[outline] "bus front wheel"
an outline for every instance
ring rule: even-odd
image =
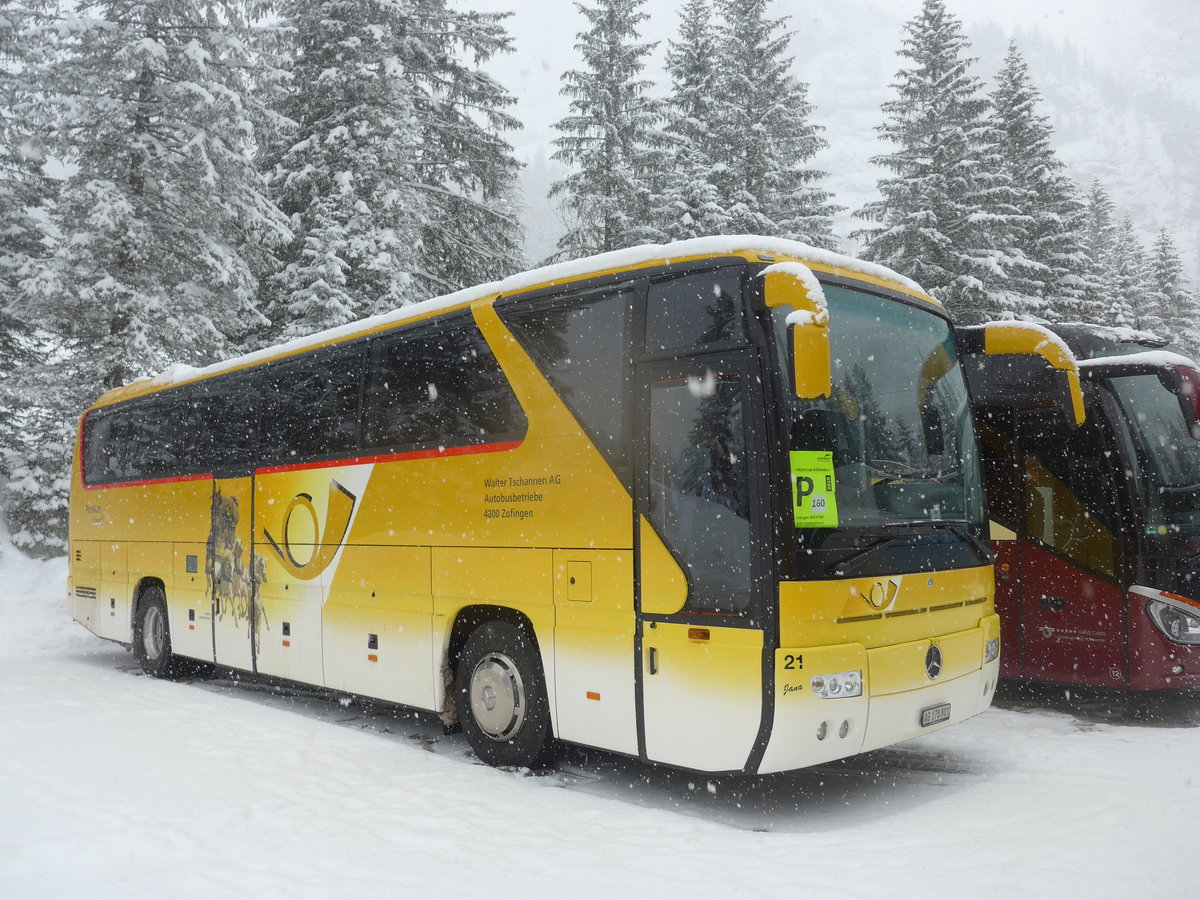
[[[526,630],[504,622],[493,621],[484,624],[471,633],[462,650],[456,673],[455,690],[462,728],[472,748],[481,760],[491,765],[531,767],[544,760],[549,741],[549,714],[544,677],[534,642]]]
[[[133,646],[136,657],[145,674],[160,678],[169,677],[174,670],[169,627],[164,593],[159,586],[151,586],[144,590],[138,604],[133,635]]]

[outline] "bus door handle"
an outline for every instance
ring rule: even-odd
[[[1063,597],[1043,595],[1040,602],[1041,607],[1046,610],[1056,612],[1060,612],[1065,611],[1068,605],[1068,600]]]
[[[658,670],[657,651],[655,647],[648,647],[648,674],[653,675],[657,674]]]

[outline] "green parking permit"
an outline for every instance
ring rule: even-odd
[[[796,528],[836,527],[838,523],[836,496],[836,484],[832,451],[792,450],[789,455],[793,495],[794,520]]]

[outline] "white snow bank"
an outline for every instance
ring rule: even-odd
[[[63,561],[29,561],[5,550],[0,573],[0,894],[7,898],[267,898],[484,896],[497,899],[637,897],[686,900],[754,894],[888,900],[939,895],[987,900],[1020,897],[1186,897],[1195,895],[1194,828],[1200,790],[1194,762],[1200,753],[1200,700],[1166,727],[1113,722],[1064,711],[993,709],[963,724],[891,749],[789,775],[764,777],[710,777],[658,768],[596,752],[574,753],[560,769],[532,777],[479,765],[461,735],[443,736],[436,716],[379,710],[248,679],[187,683],[144,678],[128,653],[70,623],[63,601]]]
[[[27,558],[7,542],[0,542],[0,658],[30,657],[71,650],[96,647],[96,638],[72,620],[68,611],[66,591],[67,559],[61,558],[45,561]]]
[[[334,341],[361,331],[398,323],[444,310],[495,294],[517,293],[542,284],[552,285],[599,270],[632,267],[660,259],[668,261],[696,256],[752,251],[767,255],[800,257],[810,262],[895,282],[913,291],[924,292],[915,282],[885,267],[795,241],[751,235],[730,235],[699,238],[662,244],[647,244],[542,267],[494,282],[466,289],[273,346],[199,369],[175,365],[155,376],[140,381],[162,386],[193,380]]]

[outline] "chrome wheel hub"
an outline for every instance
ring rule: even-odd
[[[143,628],[143,642],[147,659],[156,660],[163,655],[166,643],[165,622],[160,607],[153,606],[148,609],[144,619]]]
[[[513,661],[502,653],[495,652],[487,654],[476,666],[470,679],[469,698],[473,718],[483,732],[491,739],[497,741],[507,740],[519,731],[524,721],[526,705],[524,685],[519,671]]]

